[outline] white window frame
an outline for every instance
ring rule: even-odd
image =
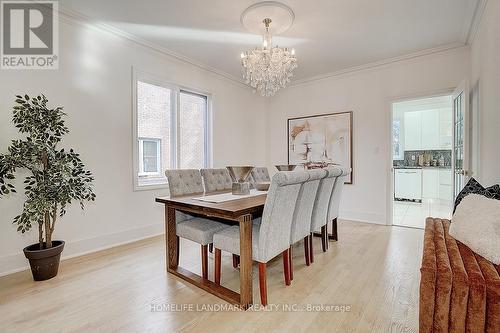
[[[177,169],[180,160],[179,151],[179,129],[180,125],[178,121],[180,112],[180,93],[185,92],[206,97],[205,128],[205,156],[204,167],[209,168],[213,166],[213,151],[212,147],[213,143],[212,128],[212,108],[213,98],[211,94],[200,89],[194,88],[184,85],[175,84],[164,78],[132,68],[132,109],[133,117],[132,121],[133,131],[133,181],[134,191],[168,189],[167,182],[161,183],[139,185],[140,158],[139,145],[139,139],[144,139],[138,136],[138,125],[137,118],[138,114],[137,105],[138,100],[137,95],[137,84],[139,81],[169,89],[171,93],[170,99],[173,112],[170,115],[170,145],[169,149],[171,165],[167,166],[161,165],[161,148],[160,151],[160,167],[162,170],[158,176],[162,177],[165,169]]]
[[[393,156],[393,160],[404,160],[404,149],[402,141],[402,137],[401,132],[403,127],[403,123],[401,119],[393,119],[393,130],[392,128],[393,142],[392,150]],[[400,145],[399,154],[397,155],[394,154],[394,125],[397,121],[399,127],[398,140],[398,141]]]
[[[139,137],[138,140],[139,144],[138,148],[139,156],[138,155],[139,161],[139,168],[138,175],[139,177],[144,176],[161,176],[161,162],[162,158],[161,153],[161,139],[153,138]],[[144,146],[144,142],[154,142],[157,144],[156,149],[157,171],[153,172],[144,172],[144,151],[143,153]]]

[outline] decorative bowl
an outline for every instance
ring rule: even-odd
[[[277,171],[293,171],[296,167],[296,165],[278,165],[274,166],[279,170]]]
[[[227,168],[230,174],[233,181],[234,182],[242,183],[247,181],[247,179],[254,167],[252,166],[229,166],[225,167]]]
[[[250,173],[254,167],[252,166],[227,166],[227,168],[233,181],[232,188],[232,195],[246,195],[250,194],[250,185],[247,181],[248,177]]]

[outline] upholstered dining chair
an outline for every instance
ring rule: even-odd
[[[229,227],[228,225],[208,219],[194,216],[176,211],[176,225],[177,243],[179,249],[179,237],[188,239],[201,245],[202,271],[202,277],[208,279],[208,244],[211,244],[213,240],[213,235],[217,232]],[[182,170],[165,170],[171,197],[174,197],[187,195],[200,194],[204,193],[201,174],[199,170],[193,169],[186,169]],[[180,251],[178,250],[176,259],[178,264]]]
[[[253,184],[253,183],[262,182],[269,182],[270,178],[269,173],[267,167],[254,167],[251,172],[249,181]]]
[[[289,273],[289,258],[290,236],[291,228],[295,206],[302,183],[306,181],[309,177],[308,173],[284,172],[278,172],[273,176],[264,207],[262,218],[260,225],[252,225],[252,252],[253,260],[258,262],[259,270],[259,281],[261,302],[263,306],[267,305],[266,263],[281,253],[283,257],[284,275],[286,285],[290,285],[291,281]],[[240,253],[240,238],[239,225],[221,230],[214,235],[215,261],[215,283],[220,285],[221,250],[238,254]]]
[[[208,169],[201,169],[200,171],[204,184],[205,192],[212,192],[217,191],[232,190],[232,179],[228,169],[226,168],[214,168]],[[233,254],[233,267],[237,269],[239,262],[239,257]],[[213,245],[211,242],[209,245],[209,250],[212,254],[213,250]]]
[[[331,195],[336,178],[343,172],[339,167],[330,167],[323,169],[329,173],[325,178],[321,179],[314,204],[311,222],[311,233],[321,229],[322,248],[325,253],[328,246],[328,233],[327,229],[328,213]],[[313,242],[310,240],[310,262],[314,262]]]
[[[336,179],[333,187],[328,210],[327,223],[332,222],[332,236],[333,240],[338,241],[337,220],[339,213],[339,208],[342,194],[343,190],[344,184],[347,180],[347,178],[351,172],[351,168],[341,168],[341,173]]]
[[[321,169],[311,169],[313,170],[299,171],[295,172],[304,172],[308,174],[308,180],[303,183],[300,189],[295,209],[291,228],[290,249],[291,250],[294,244],[301,240],[304,240],[304,252],[306,265],[310,266],[310,242],[312,242],[311,226],[312,216],[314,205],[321,179],[322,179],[328,176],[328,171]],[[291,278],[293,281],[293,269],[292,254],[290,254],[290,272]]]
[[[204,185],[205,191],[208,192],[231,190],[232,188],[232,180],[228,169],[224,168],[219,168],[217,169],[202,169],[200,170]]]

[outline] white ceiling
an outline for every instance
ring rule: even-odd
[[[293,26],[281,36],[272,40],[274,44],[295,48],[299,63],[294,80],[298,80],[338,71],[441,46],[466,44],[478,0],[281,0],[293,9],[296,17]],[[240,15],[248,6],[260,1],[242,0],[60,0],[62,9],[84,15],[95,21],[106,24],[179,55],[236,77],[241,78],[240,52],[252,48],[261,42],[261,37],[246,32],[240,22]]]

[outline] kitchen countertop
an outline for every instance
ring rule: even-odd
[[[446,169],[450,170],[451,168],[451,166],[393,166],[394,169]]]

